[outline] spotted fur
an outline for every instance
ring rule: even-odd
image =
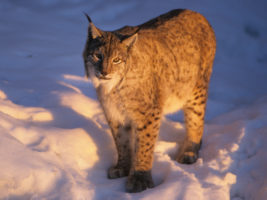
[[[196,162],[201,144],[204,124],[204,117],[207,98],[208,86],[215,54],[216,44],[214,32],[205,18],[198,13],[188,10],[178,10],[171,11],[141,25],[133,27],[127,26],[115,31],[103,31],[95,27],[88,15],[89,24],[88,36],[83,56],[84,58],[86,74],[90,77],[96,89],[97,95],[114,138],[118,153],[118,161],[116,166],[111,167],[108,171],[108,178],[128,177],[126,188],[127,192],[138,192],[153,186],[151,171],[153,159],[153,153],[159,130],[163,113],[174,112],[180,109],[184,110],[187,134],[177,156],[177,162],[189,164]]]

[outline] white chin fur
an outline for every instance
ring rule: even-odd
[[[105,90],[106,93],[108,93],[116,86],[119,81],[120,80],[118,75],[116,74],[112,74],[111,79],[106,80],[104,79],[98,79],[100,78],[96,77],[95,72],[93,68],[90,68],[89,72],[90,76],[90,78],[93,84],[96,89],[100,87]]]

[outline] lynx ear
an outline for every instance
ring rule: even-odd
[[[130,46],[135,45],[133,44],[137,41],[138,35],[136,32],[135,34],[134,34],[131,36],[123,40],[122,43],[123,43],[128,47],[132,47]]]
[[[89,38],[90,36],[93,40],[94,39],[98,37],[101,37],[102,35],[102,31],[100,29],[96,28],[91,19],[88,15],[89,14],[84,13],[87,18],[89,22],[89,26],[88,30]]]

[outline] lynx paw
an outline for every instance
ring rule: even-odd
[[[186,142],[188,143],[185,143],[179,152],[176,160],[180,163],[185,164],[192,164],[196,162],[198,158],[198,153],[202,143],[201,141],[200,144],[192,143]]]
[[[129,172],[130,171],[122,167],[114,166],[116,167],[112,167],[108,169],[108,178],[110,179],[114,179],[122,177],[128,176]]]
[[[148,188],[150,188],[154,187],[154,185],[151,174],[151,171],[136,171],[131,175],[129,176],[126,185],[126,191],[131,193],[140,192]]]
[[[195,163],[198,158],[198,155],[196,153],[192,152],[185,152],[182,154],[178,155],[177,160],[179,163],[186,164],[191,164]]]

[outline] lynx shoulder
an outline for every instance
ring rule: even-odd
[[[161,118],[166,113],[174,112],[180,109],[184,111],[187,134],[176,158],[179,163],[190,164],[196,162],[201,144],[204,125],[204,117],[208,91],[208,86],[215,54],[216,44],[214,32],[207,20],[201,14],[188,10],[177,9],[169,12],[138,26],[126,26],[116,31],[103,31],[95,27],[88,15],[89,24],[88,36],[83,55],[84,59],[86,75],[91,79],[96,89],[97,95],[114,138],[118,154],[117,164],[108,170],[108,178],[115,178],[128,176],[126,187],[127,192],[139,192],[147,188],[153,187],[151,172],[153,157],[153,153],[159,130]]]

